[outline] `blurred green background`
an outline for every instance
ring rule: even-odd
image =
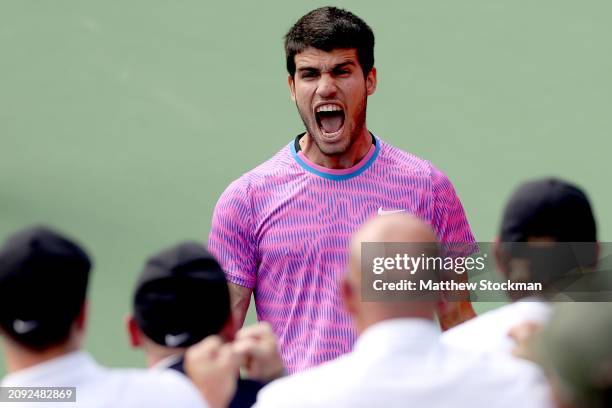
[[[3,0],[0,6],[0,239],[17,229],[33,223],[48,223],[78,238],[93,254],[96,264],[91,288],[90,321],[87,347],[101,362],[113,366],[144,365],[143,355],[129,349],[122,321],[129,309],[131,288],[147,254],[186,238],[206,241],[214,204],[228,183],[275,153],[303,128],[288,94],[281,37],[298,17],[311,9],[328,3],[318,1],[228,1],[222,2],[141,0],[124,2]],[[364,18],[375,30],[379,86],[368,105],[368,128],[387,141],[432,161],[450,176],[463,202],[477,239],[485,242],[494,236],[503,202],[519,181],[543,175],[562,176],[585,187],[594,202],[602,240],[612,240],[612,190],[609,185],[612,122],[612,55],[610,46],[612,2],[589,0],[473,0],[363,1],[336,2]],[[480,304],[478,311],[492,306]]]

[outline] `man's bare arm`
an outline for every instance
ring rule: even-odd
[[[469,290],[462,291],[447,291],[443,293],[443,298],[438,304],[437,314],[441,329],[445,331],[476,316],[476,314],[471,303]],[[443,279],[448,280],[453,280],[459,283],[468,283],[468,273],[458,274],[453,271],[447,274],[443,274]]]
[[[242,286],[232,283],[228,282],[229,291],[230,295],[230,303],[232,312],[237,329],[241,328],[243,326],[250,302],[252,291],[252,289],[247,287]]]

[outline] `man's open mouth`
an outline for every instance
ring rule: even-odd
[[[334,104],[324,104],[317,107],[315,111],[315,115],[318,126],[325,137],[331,137],[336,136],[342,129],[344,124],[345,116],[344,110],[340,105]]]

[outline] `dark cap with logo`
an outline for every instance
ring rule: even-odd
[[[146,263],[136,285],[133,300],[133,310],[136,323],[146,336],[158,344],[170,347],[188,347],[209,335],[219,333],[227,322],[230,315],[229,291],[223,270],[215,259],[202,244],[194,242],[184,242],[153,255]]]
[[[30,348],[41,349],[61,342],[67,339],[72,324],[82,309],[85,300],[91,262],[86,252],[77,244],[58,232],[46,227],[39,226],[22,230],[10,236],[0,248],[0,326],[4,332],[21,344]]]
[[[576,186],[556,178],[546,178],[532,181],[523,184],[513,193],[506,206],[503,215],[500,234],[500,240],[504,242],[525,242],[530,237],[551,237],[560,242],[596,242],[596,224],[589,200],[584,192]]]

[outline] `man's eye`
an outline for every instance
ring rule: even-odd
[[[348,70],[339,70],[334,73],[338,76],[345,76],[350,74],[350,71]]]
[[[316,75],[316,73],[312,72],[303,72],[301,76],[303,77],[301,78],[314,78]]]

